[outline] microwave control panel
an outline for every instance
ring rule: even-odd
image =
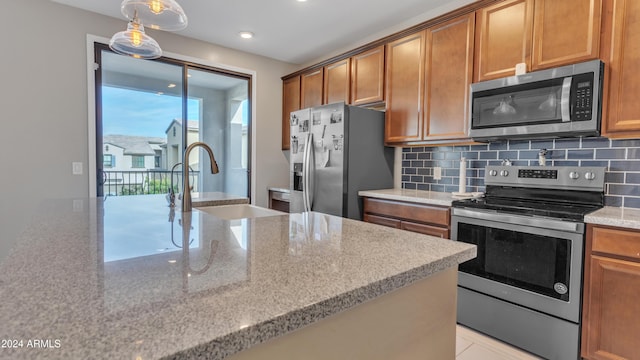
[[[593,85],[594,81],[593,77],[593,73],[586,73],[573,76],[572,83],[572,120],[577,121],[586,121],[592,119],[593,99]]]

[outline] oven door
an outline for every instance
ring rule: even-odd
[[[466,209],[454,208],[452,212],[451,231],[451,239],[477,245],[477,257],[459,265],[459,285],[466,288],[574,322],[579,324],[584,228],[584,224],[568,221]]]

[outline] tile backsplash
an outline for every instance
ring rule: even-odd
[[[467,158],[466,191],[484,191],[484,170],[487,165],[500,165],[503,159],[511,159],[512,165],[537,166],[539,149],[547,149],[547,166],[600,166],[606,168],[605,183],[605,206],[640,208],[640,139],[622,140],[613,140],[603,137],[538,140],[512,140],[475,145],[431,147],[412,147],[402,148],[402,188],[442,192],[458,192],[460,158]],[[442,167],[442,177],[439,181],[433,178],[433,167]]]

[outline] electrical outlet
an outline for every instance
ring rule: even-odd
[[[441,167],[434,167],[433,170],[433,178],[436,180],[441,180],[442,176],[442,171]]]
[[[83,173],[83,166],[82,162],[72,162],[72,174],[75,175],[82,175]]]

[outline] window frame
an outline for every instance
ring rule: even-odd
[[[145,163],[145,156],[143,155],[131,155],[131,168],[136,169],[142,169],[146,168]],[[140,163],[140,159],[141,161],[141,166]]]
[[[101,75],[97,54],[108,48],[109,38],[87,33],[86,38],[87,73],[88,105],[88,135],[89,169],[90,173],[89,180],[89,197],[103,196],[98,194],[98,188],[103,179],[103,175],[98,166],[101,162],[102,148],[97,148],[102,142],[96,137],[101,136],[101,125],[98,121],[98,115],[101,111],[99,99],[101,95],[100,91]],[[239,76],[248,80],[249,110],[250,117],[248,159],[248,187],[247,192],[251,203],[256,197],[257,190],[256,168],[256,151],[257,147],[255,134],[257,126],[255,108],[256,103],[257,71],[241,67],[219,63],[204,59],[165,51],[160,59],[147,61],[164,60],[168,62],[176,61],[182,64],[196,68],[212,69],[221,73]]]

